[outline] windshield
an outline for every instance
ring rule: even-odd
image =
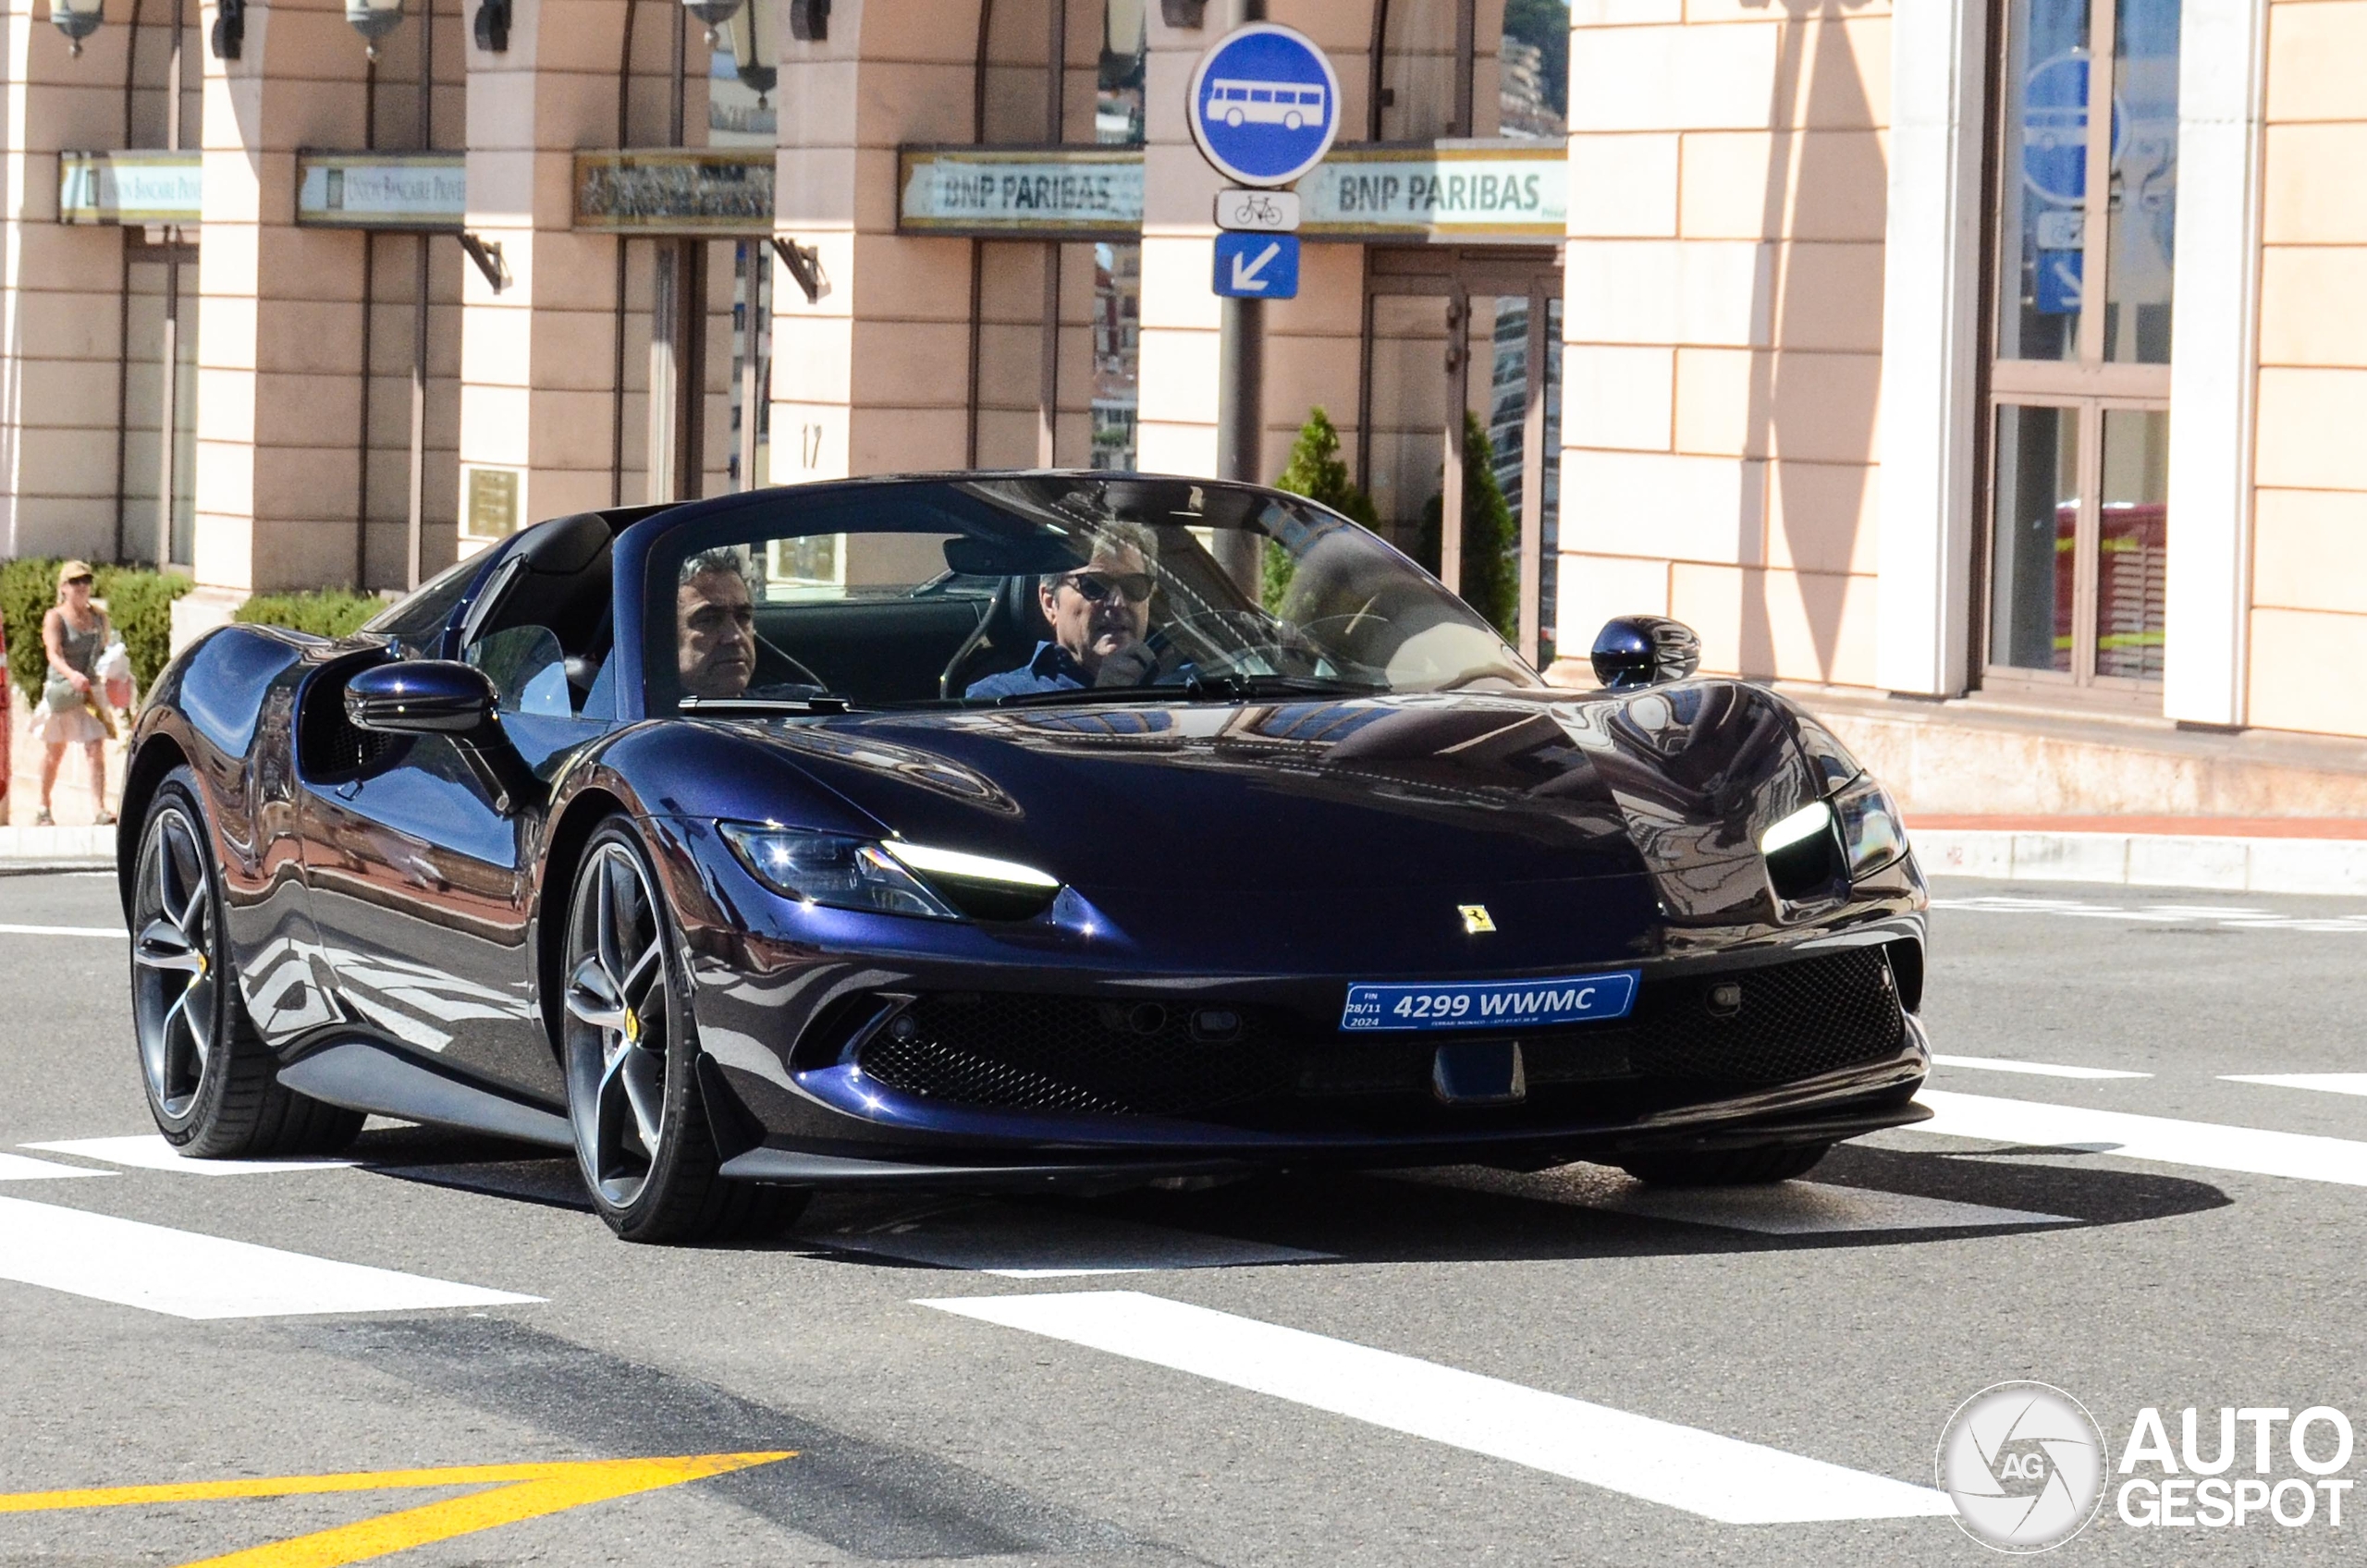
[[[647,712],[684,711],[704,703],[950,706],[1239,698],[1271,693],[1379,694],[1535,686],[1539,680],[1490,625],[1405,557],[1358,525],[1299,498],[1195,481],[1089,475],[1028,475],[870,485],[818,494],[779,493],[778,501],[679,525],[652,549],[648,583]]]

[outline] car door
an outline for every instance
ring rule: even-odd
[[[343,1007],[374,1033],[477,1077],[557,1105],[565,1090],[535,1001],[534,958],[530,940],[532,860],[541,820],[533,802],[510,799],[460,740],[437,734],[402,738],[381,764],[344,778],[305,780],[303,838],[312,910]],[[561,583],[501,562],[485,578],[488,601],[507,595],[527,619],[488,603],[466,613],[460,657],[488,673],[506,731],[546,778],[572,747],[605,731],[608,724],[582,711],[587,698],[570,680],[597,648],[570,622],[581,646],[573,656],[541,618],[553,605],[606,604],[606,549]],[[341,711],[312,710],[343,698],[336,689],[306,702],[315,723],[342,723]]]
[[[457,740],[424,734],[402,740],[395,765],[331,783],[307,781],[302,835],[311,905],[340,1005],[351,1020],[404,1047],[556,1104],[564,1092],[535,1009],[527,939],[526,815],[504,812]]]

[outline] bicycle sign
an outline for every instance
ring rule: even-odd
[[[1218,191],[1214,205],[1214,220],[1220,230],[1258,232],[1294,232],[1300,225],[1300,199],[1295,191],[1280,191],[1234,188]]]
[[[1188,123],[1204,157],[1220,172],[1244,186],[1288,185],[1319,164],[1337,136],[1340,85],[1333,67],[1318,45],[1293,29],[1271,23],[1254,21],[1219,39],[1202,56],[1191,77]]]

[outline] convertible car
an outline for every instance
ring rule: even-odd
[[[837,482],[551,520],[453,568],[343,641],[231,625],[185,649],[158,683],[132,737],[120,858],[141,1072],[157,1126],[188,1155],[223,1157],[336,1149],[374,1112],[571,1149],[599,1213],[628,1240],[682,1240],[777,1221],[823,1186],[1112,1187],[1287,1168],[1610,1162],[1650,1182],[1772,1182],[1806,1171],[1836,1140],[1921,1119],[1925,889],[1891,801],[1827,729],[1772,691],[1695,674],[1699,644],[1674,620],[1614,619],[1594,651],[1599,691],[1550,687],[1471,609],[1371,532],[1290,494],[1183,479],[1043,472]]]

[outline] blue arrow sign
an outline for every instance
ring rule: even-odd
[[[1339,128],[1340,89],[1337,74],[1321,50],[1303,34],[1276,23],[1249,23],[1220,39],[1203,55],[1191,77],[1188,123],[1205,158],[1221,173],[1244,186],[1280,186],[1291,183],[1316,166],[1331,146]]]
[[[1218,296],[1261,299],[1292,299],[1297,296],[1300,252],[1296,235],[1227,231],[1216,236],[1213,288]]]

